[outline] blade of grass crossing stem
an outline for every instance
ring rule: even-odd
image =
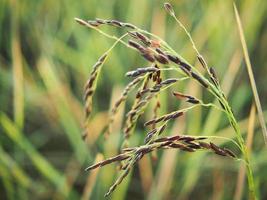
[[[6,115],[2,113],[0,113],[0,123],[8,137],[13,140],[13,142],[25,152],[29,157],[34,165],[41,175],[42,175],[52,183],[59,191],[63,196],[68,196],[68,193],[69,189],[65,181],[65,178],[47,161],[40,153],[36,151],[34,146],[28,141],[18,129]],[[70,194],[73,195],[73,193]]]
[[[29,178],[29,177],[11,157],[3,150],[1,146],[0,147],[0,158],[1,156],[0,163],[2,164],[7,168],[11,171],[10,172],[14,178],[17,183],[22,186],[26,188],[30,187],[34,181]]]
[[[246,145],[250,156],[253,139],[254,134],[255,122],[255,116],[256,114],[255,109],[255,105],[253,104],[251,108],[250,115],[248,121],[248,129]],[[242,162],[239,171],[237,180],[236,185],[236,189],[234,197],[235,200],[240,200],[242,197],[243,190],[245,182],[245,175],[246,169],[245,171],[245,166]]]
[[[265,143],[266,146],[267,144],[267,131],[263,113],[259,97],[257,90],[256,83],[254,77],[250,60],[246,43],[243,29],[239,14],[238,12],[235,4],[233,4],[235,13],[236,20],[237,22],[240,40],[241,42],[244,55],[245,61],[247,68],[251,86],[252,88],[253,93],[255,102],[257,108],[258,116],[261,126]]]
[[[18,127],[21,129],[23,128],[24,118],[24,98],[23,77],[23,72],[22,57],[20,41],[19,39],[18,26],[19,3],[19,1],[10,1],[11,7],[12,7],[11,11],[12,13],[11,22],[11,26],[12,36],[11,45],[13,72],[13,80],[14,84],[13,93],[14,97],[13,101],[14,105],[14,119]]]

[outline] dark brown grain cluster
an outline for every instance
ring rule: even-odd
[[[156,78],[155,80],[156,84],[154,86],[150,88],[144,87],[140,89],[137,93],[137,97],[131,109],[127,114],[126,116],[127,116],[126,124],[124,128],[124,130],[125,138],[129,138],[133,129],[135,125],[135,123],[141,114],[143,114],[144,110],[148,104],[151,100],[153,98],[158,94],[160,93],[160,91],[169,86],[176,83],[179,79],[168,79],[164,80],[159,83],[158,82]],[[168,115],[165,120],[166,121],[172,118],[175,118],[177,114],[172,114],[172,116]],[[149,81],[151,76],[149,77],[148,75],[147,81]]]
[[[192,153],[196,151],[203,150],[209,150],[214,153],[221,156],[225,156],[233,158],[236,158],[236,155],[230,150],[225,148],[221,148],[213,143],[211,142],[206,142],[202,141],[208,139],[204,137],[198,137],[182,135],[176,135],[172,136],[159,138],[148,144],[143,146],[137,147],[132,147],[123,149],[121,154],[110,158],[100,162],[86,168],[86,171],[90,170],[110,164],[114,162],[118,162],[125,161],[124,167],[123,165],[121,169],[123,171],[121,175],[117,180],[110,188],[108,192],[107,192],[105,196],[108,196],[111,192],[115,190],[115,189],[127,175],[129,171],[135,164],[138,161],[145,155],[153,151],[161,149],[179,149],[179,150]],[[155,134],[155,131],[152,131],[146,135],[151,135]]]

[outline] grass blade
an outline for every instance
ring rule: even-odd
[[[24,118],[24,84],[23,86],[24,80],[23,71],[22,56],[21,47],[18,30],[17,15],[15,14],[12,19],[12,43],[11,47],[13,64],[13,72],[14,90],[13,88],[14,97],[13,101],[14,105],[14,119],[16,123],[19,128],[23,128]],[[18,7],[17,3],[19,2],[14,2],[15,11]]]
[[[95,169],[97,170],[91,172],[87,179],[86,184],[83,191],[82,197],[81,199],[83,200],[90,199],[92,193],[95,185],[97,181],[96,180],[97,177],[99,172],[99,169]],[[95,163],[97,163],[104,159],[103,155],[99,153],[100,154],[97,154],[95,159]]]
[[[27,188],[29,188],[33,182],[18,164],[18,163],[13,160],[2,148],[0,145],[0,157],[1,155],[0,164],[2,165],[9,169],[11,174],[12,174],[14,181],[20,184],[20,186]],[[36,185],[36,183],[33,184]]]
[[[252,67],[248,53],[248,51],[245,39],[243,28],[241,22],[240,17],[235,4],[233,5],[234,7],[235,15],[238,27],[239,35],[242,46],[243,51],[244,55],[245,61],[247,68],[250,81],[250,82],[252,89],[258,113],[258,117],[261,125],[262,130],[265,143],[267,146],[267,131],[266,127],[263,113],[256,85],[252,69]]]
[[[14,184],[12,183],[11,176],[9,171],[5,166],[0,163],[0,174],[1,180],[6,191],[6,197],[9,199],[13,200],[15,195],[13,194],[15,194],[14,189]],[[2,190],[1,192],[1,196],[3,195],[4,197]]]
[[[253,104],[251,108],[250,115],[248,121],[248,129],[246,145],[249,153],[250,155],[251,149],[251,148],[253,140],[255,124],[255,105]],[[245,176],[245,166],[243,165],[241,165],[240,168],[238,175],[236,186],[236,189],[234,197],[235,200],[239,200],[242,198],[242,194],[244,186]]]
[[[69,194],[70,189],[66,183],[65,178],[62,174],[57,171],[43,156],[37,152],[33,145],[28,141],[18,129],[6,115],[2,113],[0,113],[0,123],[5,131],[4,131],[14,142],[17,145],[27,154],[36,168],[39,172],[41,174],[48,180],[53,184],[54,184],[63,196],[68,196]]]

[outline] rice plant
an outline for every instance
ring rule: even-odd
[[[147,67],[140,67],[135,70],[127,72],[126,76],[133,79],[125,88],[123,92],[111,109],[110,108],[109,122],[105,132],[106,140],[112,132],[110,128],[113,122],[114,117],[119,109],[121,104],[126,101],[130,92],[135,92],[135,99],[130,109],[125,116],[125,121],[123,129],[123,140],[121,143],[121,153],[105,160],[97,163],[86,168],[86,171],[94,169],[115,162],[119,162],[121,174],[105,195],[106,196],[110,195],[129,173],[136,163],[145,155],[158,150],[165,149],[177,149],[192,153],[196,151],[210,151],[221,156],[226,156],[237,160],[241,160],[245,162],[248,182],[249,186],[249,194],[251,199],[256,198],[255,193],[253,176],[249,156],[235,116],[221,87],[219,79],[216,74],[215,68],[210,67],[198,50],[190,34],[182,23],[178,19],[170,3],[165,3],[164,6],[166,11],[186,33],[196,54],[196,57],[206,73],[201,73],[199,69],[191,64],[178,53],[166,42],[156,35],[140,28],[130,23],[126,23],[115,20],[96,19],[87,21],[77,18],[75,20],[82,25],[95,30],[107,37],[115,40],[115,43],[101,56],[93,67],[93,69],[85,86],[84,96],[85,106],[85,129],[84,138],[90,137],[90,132],[86,129],[93,108],[92,104],[93,96],[96,91],[98,78],[101,74],[101,70],[113,49],[119,43],[123,44],[126,48],[130,48],[136,51],[141,57],[147,61]],[[213,136],[208,136],[198,137],[185,134],[178,134],[174,136],[163,136],[165,129],[169,122],[180,117],[198,106],[215,108],[219,112],[224,113],[233,129],[236,135],[236,141],[228,138],[222,138],[230,141],[237,146],[242,154],[240,159],[229,149],[217,146],[211,140],[219,137]],[[144,113],[149,103],[156,99],[163,92],[169,92],[172,87],[176,84],[190,79],[193,80],[204,88],[206,92],[210,94],[218,101],[218,105],[211,102],[205,102],[189,94],[185,94],[172,90],[173,98],[187,102],[192,105],[157,117],[156,110],[161,108],[158,99],[154,109],[154,117],[143,125],[150,129],[146,134],[144,141],[140,146],[132,147],[129,140],[135,131],[135,127],[139,119]],[[100,29],[105,25],[123,29],[126,32],[120,37],[113,36]],[[163,75],[167,71],[177,75],[177,77],[165,79]]]

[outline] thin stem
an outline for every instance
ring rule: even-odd
[[[249,188],[249,192],[250,196],[249,199],[257,199],[256,196],[254,182],[253,174],[251,166],[251,164],[247,148],[246,147],[244,140],[241,134],[240,129],[232,111],[230,111],[229,116],[229,120],[233,127],[237,135],[237,138],[239,143],[241,147],[241,148],[244,158],[246,165],[247,177]],[[227,105],[229,108],[231,110],[228,104]]]
[[[176,16],[177,15],[172,15],[175,20],[184,31],[188,37],[192,45],[194,50],[195,50],[198,55],[200,55],[200,54],[192,38],[190,33],[188,32],[186,28],[180,21]]]
[[[212,103],[208,103],[206,104],[201,101],[201,104],[199,104],[205,107],[212,107],[222,112],[226,113],[226,111],[224,110]]]

